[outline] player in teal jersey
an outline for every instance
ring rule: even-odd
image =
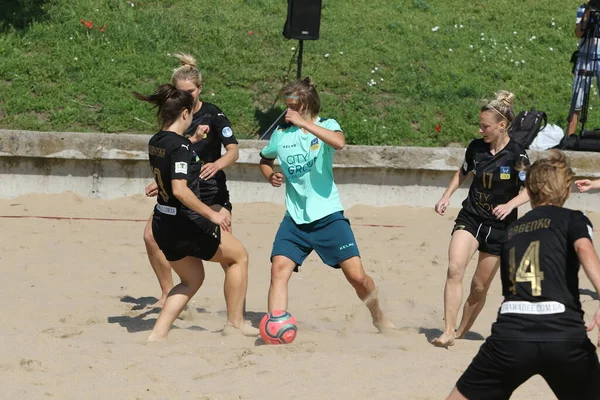
[[[375,326],[382,332],[395,328],[385,317],[379,306],[376,288],[372,278],[366,274],[361,261],[359,251],[349,221],[345,217],[333,176],[333,158],[335,150],[341,150],[345,144],[345,136],[336,120],[319,117],[320,101],[317,91],[310,78],[287,83],[282,90],[288,108],[285,118],[286,123],[275,130],[268,144],[261,152],[261,172],[273,187],[280,187],[285,180],[287,211],[276,235],[271,256],[271,280],[268,302],[269,311],[288,309],[288,283],[292,274],[314,249],[324,263],[334,268],[340,268],[370,312]],[[283,172],[275,172],[273,167],[276,158]]]

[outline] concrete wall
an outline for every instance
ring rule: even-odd
[[[110,199],[143,193],[143,188],[152,180],[147,158],[147,144],[150,136],[130,134],[64,133],[0,130],[0,198],[10,198],[29,193],[57,193],[69,191],[86,196]],[[335,160],[335,176],[343,203],[347,207],[357,204],[377,206],[407,205],[421,207],[432,207],[442,194],[452,175],[462,163],[465,150],[461,148],[428,148],[369,146],[347,146],[343,151],[337,152]],[[240,141],[240,160],[226,171],[233,203],[252,202],[284,202],[284,190],[273,188],[263,180],[258,168],[259,152],[267,142],[254,140]],[[600,178],[600,153],[568,152],[577,175],[582,177]],[[600,212],[600,203],[597,196],[574,194],[568,203],[570,207]],[[451,207],[458,207],[467,194],[467,184],[453,196]],[[535,160],[541,153],[530,151],[530,159]]]

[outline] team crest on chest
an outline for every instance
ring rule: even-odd
[[[501,166],[500,169],[500,179],[503,180],[508,180],[511,178],[510,167],[508,166]]]
[[[313,151],[319,149],[320,146],[318,138],[314,138],[311,142],[310,146],[310,150]]]

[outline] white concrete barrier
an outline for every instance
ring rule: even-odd
[[[0,130],[0,198],[10,198],[29,193],[57,193],[69,191],[85,196],[109,199],[143,193],[143,189],[152,180],[147,158],[147,145],[150,135],[127,134],[65,133]],[[442,194],[452,175],[461,164],[464,156],[464,148],[431,148],[376,146],[347,146],[344,150],[337,152],[335,160],[335,177],[344,205],[348,207],[358,204],[377,206],[406,205],[420,207],[432,207]],[[258,169],[259,153],[267,142],[255,140],[241,140],[240,145],[240,157],[237,163],[227,169],[228,183],[233,203],[254,202],[284,202],[284,188],[273,188],[265,182]],[[578,177],[600,178],[600,153],[567,152]],[[567,206],[600,213],[600,202],[597,195],[574,193]],[[468,184],[453,195],[451,207],[459,207],[467,192]],[[542,152],[529,151],[530,157],[534,161]]]

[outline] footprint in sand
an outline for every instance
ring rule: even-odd
[[[46,372],[46,370],[42,365],[40,361],[29,359],[21,359],[20,363],[20,367],[26,371],[31,372],[37,371],[42,372]]]
[[[64,339],[73,337],[81,335],[83,332],[83,330],[73,327],[60,327],[56,328],[49,328],[41,332],[50,335],[56,338]]]

